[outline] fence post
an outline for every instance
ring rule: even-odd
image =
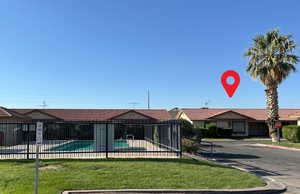
[[[168,125],[170,126],[168,127],[169,129],[170,139],[170,143],[171,151],[173,151],[173,140],[172,142],[173,138],[173,124],[172,123]]]
[[[29,130],[30,124],[27,124],[27,159],[29,159]]]
[[[180,153],[180,159],[182,156],[182,135],[181,124],[177,124],[177,131],[179,131],[179,139]]]
[[[105,148],[106,154],[106,158],[108,158],[108,123],[106,123],[106,133],[105,131],[106,137],[106,143],[105,141],[106,147]]]

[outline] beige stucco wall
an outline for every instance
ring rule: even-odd
[[[227,112],[229,113],[226,113],[213,117],[215,119],[247,119],[246,117],[242,117],[244,116],[231,112]]]
[[[200,120],[192,120],[194,121],[190,120],[190,118],[183,112],[179,115],[178,119],[183,119],[188,121],[192,124],[194,125],[192,126],[199,128],[203,128],[204,126],[204,121]]]
[[[106,147],[106,124],[94,124],[94,139],[96,151],[105,151]],[[113,151],[114,149],[113,145],[114,143],[114,135],[115,125],[113,124],[108,124],[108,130],[107,128],[108,136],[107,134],[108,139],[107,146],[108,144],[108,149],[109,151]]]
[[[196,121],[193,121],[194,128],[195,127],[200,128],[204,128],[204,121],[195,120]]]
[[[183,119],[188,121],[192,124],[193,124],[194,127],[200,128],[204,128],[204,126],[205,122],[201,120],[192,120],[194,121],[190,120],[190,118],[183,112],[179,115],[178,119]]]
[[[300,118],[298,118],[297,125],[300,126]]]
[[[127,113],[122,115],[114,119],[122,119],[120,120],[125,119],[149,119],[149,117],[144,116],[140,114],[138,114],[134,112],[129,112]]]
[[[232,135],[244,136],[248,136],[249,133],[248,128],[248,118],[241,115],[237,114],[233,112],[229,112],[222,114],[214,117],[214,118],[217,122],[216,123],[218,127],[227,128],[232,128],[232,122],[234,121],[238,121],[245,122],[245,133],[234,134]]]
[[[12,118],[0,118],[0,123],[4,123],[8,122],[9,123],[16,122],[16,123],[24,121],[24,119]]]
[[[193,120],[192,122],[187,115],[183,112],[180,114],[178,119],[184,119],[188,121],[193,124]]]
[[[217,127],[226,128],[231,128],[232,126],[231,121],[225,120],[218,120],[217,123]]]
[[[27,116],[31,117],[33,119],[41,119],[41,120],[56,119],[53,117],[49,116],[49,115],[38,112],[33,112],[27,115]]]

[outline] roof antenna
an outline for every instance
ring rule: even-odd
[[[203,109],[208,109],[209,107],[208,108],[210,101],[211,100],[206,100],[208,101],[205,101]]]
[[[131,102],[129,103],[132,107],[132,109],[135,109],[135,106],[141,103],[135,102]]]
[[[41,105],[38,105],[44,109],[49,105],[47,105],[45,100],[43,100]]]
[[[150,90],[148,88],[148,109],[150,109]]]

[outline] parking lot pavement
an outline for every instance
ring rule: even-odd
[[[262,176],[271,178],[283,183],[288,187],[287,193],[296,194],[300,194],[300,151],[294,151],[271,148],[254,146],[258,141],[239,141],[223,142],[217,141],[219,142],[214,142],[214,153],[213,157],[218,160],[222,162],[227,163],[233,162],[243,168],[249,169],[253,172]]]

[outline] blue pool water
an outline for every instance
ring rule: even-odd
[[[95,148],[94,141],[72,141],[74,142],[67,143],[60,146],[55,147],[50,149],[50,151],[91,151],[95,150]],[[127,148],[129,148],[129,144],[125,141],[127,140],[120,140],[114,142],[114,149]]]

